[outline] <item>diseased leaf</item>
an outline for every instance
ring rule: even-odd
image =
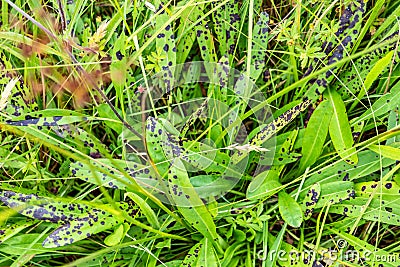
[[[229,54],[231,59],[233,54],[234,54],[237,37],[240,27],[240,17],[238,7],[238,2],[231,0],[229,0],[226,4],[217,9],[216,10],[213,15],[214,27],[219,43],[219,49],[222,55]],[[215,3],[214,6],[218,4],[219,3]]]
[[[390,130],[395,128],[399,126],[400,124],[400,112],[399,108],[400,106],[400,102],[392,111],[391,109],[388,119],[388,128],[386,129]],[[386,141],[386,145],[391,145],[391,144],[396,142],[400,142],[400,136],[394,136]]]
[[[124,88],[126,85],[128,64],[127,63],[126,49],[127,37],[123,31],[118,37],[115,42],[112,49],[112,62],[110,65],[110,77],[113,85],[117,93],[117,96],[122,96]]]
[[[86,217],[91,208],[87,205],[64,202],[56,202],[48,198],[40,197],[34,194],[28,194],[28,195],[11,191],[0,191],[0,200],[7,206],[14,209],[19,213],[25,216],[38,220],[42,220],[55,223],[60,223]]]
[[[159,222],[155,213],[148,203],[146,201],[136,194],[132,192],[127,192],[126,194],[125,192],[125,197],[128,197],[133,200],[135,204],[139,207],[141,211],[146,217],[148,221],[151,225],[153,228],[158,229],[160,228],[160,226]]]
[[[98,210],[92,210],[86,214],[86,217],[81,218],[74,220],[69,221],[58,228],[51,233],[43,242],[43,247],[48,248],[53,248],[68,245],[86,238],[92,235],[109,229],[113,227],[122,222],[122,220],[117,218],[113,215],[107,212]]]
[[[153,187],[157,182],[157,174],[151,166],[147,166],[131,161],[126,160],[110,159],[101,158],[94,161],[90,165],[80,162],[74,162],[70,164],[70,169],[73,177],[76,177],[85,181],[93,184],[115,189],[127,190],[129,188],[135,188],[140,192],[139,184],[144,187],[148,186]],[[115,168],[118,167],[126,172],[127,176],[120,172]]]
[[[321,154],[328,132],[329,126],[330,121],[332,117],[332,107],[330,101],[324,100],[326,101],[321,102],[314,111],[309,121],[304,134],[301,153],[302,157],[299,164],[299,173],[303,172],[306,168],[314,164]]]
[[[259,131],[254,137],[249,140],[248,144],[251,146],[259,147],[270,138],[287,125],[293,120],[303,111],[308,107],[311,102],[307,100],[297,105],[293,108],[285,112],[273,121]],[[235,151],[231,158],[233,163],[237,163],[244,159],[247,155],[247,153],[239,151]]]
[[[307,194],[303,200],[302,204],[302,208],[304,212],[304,219],[306,220],[310,219],[313,213],[319,199],[321,195],[321,188],[319,183],[314,183],[308,191]]]
[[[1,226],[0,227],[0,244],[17,234],[24,229],[34,224],[35,222],[36,221],[29,219],[25,219],[27,220],[19,220],[15,222],[11,223],[7,223]]]
[[[54,223],[61,223],[62,225],[50,234],[43,242],[43,247],[48,248],[52,248],[67,245],[89,237],[90,235],[98,233],[111,228],[124,220],[122,217],[117,217],[107,211],[94,207],[79,203],[72,203],[65,200],[54,201],[50,198],[40,197],[34,194],[28,195],[11,191],[2,191],[0,194],[0,199],[5,205],[21,214],[34,219],[46,221]],[[138,211],[133,207],[129,207],[127,203],[118,203],[119,207],[125,210],[130,214]]]
[[[195,27],[196,35],[200,50],[199,51],[203,61],[208,62],[215,62],[217,61],[214,44],[212,35],[211,33],[209,24],[205,21],[203,20]],[[207,70],[207,74],[211,75],[211,70]],[[199,13],[198,17],[200,17],[204,14],[200,13]]]
[[[199,242],[192,246],[191,248],[185,257],[183,261],[180,266],[183,267],[187,267],[196,266],[198,260],[199,254],[199,252],[202,247],[203,243],[201,242]]]
[[[386,70],[393,59],[393,57],[394,51],[389,51],[383,58],[379,59],[371,69],[365,78],[364,85],[362,89],[359,92],[357,97],[358,101],[355,102],[353,104],[351,108],[352,109],[356,106],[357,102],[360,101],[369,90],[375,80]]]
[[[283,143],[277,150],[275,156],[273,160],[261,156],[260,161],[262,165],[264,161],[268,165],[272,163],[273,166],[268,170],[260,173],[250,183],[245,196],[249,199],[258,199],[267,198],[280,190],[282,185],[279,178],[282,172],[285,167],[285,164],[278,164],[274,162],[283,162],[284,159],[292,149],[298,133],[298,130],[293,130]]]
[[[340,203],[345,200],[353,199],[355,196],[354,186],[353,182],[345,181],[336,181],[338,182],[324,183],[320,184],[320,195],[318,201],[314,204],[314,209],[321,208],[325,206],[334,204],[336,203]]]
[[[352,65],[353,67],[343,72],[339,77],[340,82],[335,83],[332,89],[337,91],[345,98],[352,98],[359,94],[365,94],[364,82],[368,74],[371,73],[371,77],[375,75],[370,71],[377,63],[383,57],[388,54],[391,50],[395,49],[398,37],[397,29],[396,32],[381,42],[389,42],[384,45],[356,59]],[[386,66],[386,70],[388,70],[390,66]],[[381,107],[379,105],[374,109]],[[356,100],[355,103],[359,103]]]
[[[217,233],[215,224],[209,212],[191,184],[184,166],[181,160],[177,158],[173,162],[168,174],[169,186],[171,197],[178,210],[189,224],[192,227],[196,229],[206,238],[210,239],[218,252],[222,252],[220,242],[223,242],[221,238]]]
[[[391,225],[400,226],[400,206],[399,199],[392,201],[379,201],[379,195],[375,194],[373,199],[370,202],[369,197],[356,197],[355,199],[344,201],[341,203],[336,204],[331,207],[329,211],[333,213],[342,214],[350,217],[357,218],[361,216],[364,220],[379,222]]]
[[[167,7],[163,1],[155,0],[155,5],[157,10],[162,12],[156,16],[155,23],[156,30],[163,29],[157,36],[156,41],[156,46],[160,51],[160,62],[158,63],[162,71],[162,75],[159,86],[164,89],[164,93],[172,91],[174,79],[174,74],[170,67],[175,66],[176,62],[176,48],[174,28],[172,24],[167,24],[170,17],[166,11]]]
[[[200,249],[199,256],[197,261],[196,266],[201,267],[216,266],[220,266],[219,262],[218,261],[216,253],[211,241],[209,239],[205,238],[201,241],[202,245]]]
[[[370,145],[368,148],[378,154],[384,157],[395,160],[400,160],[400,148],[396,148],[391,146],[381,145]]]
[[[347,56],[347,51],[351,51],[357,37],[358,37],[362,22],[362,18],[365,12],[366,3],[362,0],[356,0],[358,1],[351,2],[344,10],[339,20],[338,30],[335,33],[333,40],[330,40],[323,45],[324,52],[329,55],[327,59],[326,65],[331,65],[340,61],[343,57]],[[325,73],[320,74],[315,81],[308,89],[303,98],[309,100],[316,101],[333,80],[335,76],[334,74],[337,73],[338,67],[333,67]],[[313,71],[313,67],[307,70],[306,75],[308,75]],[[304,92],[300,91],[298,92],[302,93]]]
[[[253,200],[267,198],[277,193],[281,189],[282,185],[279,180],[279,175],[278,170],[271,170],[260,173],[256,176],[251,182],[247,189],[246,196],[248,199]]]
[[[108,246],[114,246],[118,244],[123,239],[124,235],[124,226],[125,225],[121,224],[117,226],[117,227],[114,231],[114,232],[109,235],[105,238],[104,243]]]
[[[54,110],[48,109],[43,111],[35,112],[27,114],[22,117],[17,117],[13,120],[8,120],[7,124],[15,126],[29,126],[29,125],[50,127],[51,126],[60,126],[74,123],[79,122],[87,121],[88,117],[84,115],[74,111],[64,110]]]
[[[391,159],[385,158],[379,161],[379,155],[374,152],[366,150],[359,153],[359,163],[355,166],[346,163],[342,161],[337,162],[311,175],[304,183],[304,187],[306,188],[317,182],[320,182],[321,186],[336,181],[350,181],[371,175],[376,172],[393,164],[397,161]],[[399,143],[395,143],[391,146],[398,148],[400,145]]]
[[[398,199],[400,190],[400,186],[394,181],[382,182],[368,181],[370,182],[362,182],[355,184],[355,191],[357,196],[365,197],[366,198],[370,196],[371,196],[373,192],[375,198],[385,200],[391,202],[393,201],[397,203],[399,202]]]

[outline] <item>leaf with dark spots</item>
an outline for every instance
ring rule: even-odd
[[[333,164],[326,168],[322,171],[313,173],[305,182],[303,186],[307,187],[317,182],[324,184],[330,183],[336,181],[342,181],[344,180],[351,181],[371,175],[377,171],[381,170],[381,168],[385,168],[393,165],[396,161],[392,159],[383,158],[380,162],[379,155],[371,151],[366,150],[359,153],[359,161],[356,166],[351,165],[342,161],[339,161]],[[400,147],[400,143],[395,143],[391,145],[396,148]]]
[[[231,60],[234,53],[238,34],[240,28],[239,2],[231,0],[224,5],[217,9],[213,14],[213,24],[217,39],[219,43],[219,50],[222,55],[228,54]],[[220,4],[217,3],[213,5]]]
[[[197,262],[197,266],[217,267],[221,266],[216,252],[214,248],[210,239],[206,238],[205,237],[202,241],[201,239],[202,246],[200,247],[199,256]]]
[[[250,139],[249,144],[253,146],[260,146],[278,132],[282,129],[292,121],[303,111],[310,105],[311,101],[309,100],[305,100],[299,104],[289,110],[285,112],[273,121],[259,131],[254,137]],[[239,162],[246,157],[245,153],[240,154],[236,151],[232,156],[233,162]]]
[[[400,186],[394,181],[379,182],[372,181],[367,182],[362,182],[355,184],[356,195],[362,197],[368,197],[374,194],[374,198],[379,199],[385,200],[391,202],[393,201],[400,204],[399,198]]]
[[[23,120],[10,120],[6,122],[7,124],[15,126],[31,126],[29,125],[40,126],[51,127],[51,126],[55,127],[70,124],[77,122],[87,121],[87,116],[53,116],[51,117],[31,117],[27,119]]]
[[[15,222],[11,223],[9,222],[5,225],[0,227],[0,244],[17,234],[26,228],[36,223],[34,222],[36,221],[29,219],[25,219],[27,220],[19,220]]]
[[[273,153],[269,154],[264,154],[260,156],[260,159],[255,160],[255,163],[260,164],[265,164],[266,166],[270,166],[270,169],[260,173],[252,180],[247,189],[246,196],[249,199],[264,199],[278,192],[282,189],[282,184],[279,178],[281,174],[285,167],[285,164],[275,164],[274,161],[277,160],[278,162],[286,156],[293,148],[294,143],[297,137],[298,131],[294,129],[279,148],[277,148],[275,155]],[[268,156],[275,156],[273,159]],[[273,166],[270,165],[272,162]]]
[[[187,141],[183,143],[183,147],[187,152],[187,156],[182,158],[186,162],[194,168],[202,171],[209,172],[224,173],[230,160],[229,155],[225,153],[220,151],[216,148],[210,145],[199,142],[193,141]]]
[[[92,209],[92,208],[84,204],[72,203],[59,201],[55,201],[49,198],[41,197],[34,194],[24,194],[11,191],[0,191],[0,200],[7,206],[14,209],[19,213],[33,219],[42,220],[55,223],[60,223],[86,217],[87,212]]]
[[[47,248],[57,247],[67,245],[85,238],[89,236],[108,229],[124,221],[123,217],[118,217],[105,210],[112,208],[110,205],[101,205],[91,206],[80,203],[72,203],[66,199],[56,201],[48,197],[40,197],[34,194],[24,194],[11,191],[0,191],[0,199],[5,205],[23,215],[34,219],[63,224],[59,227],[44,240],[43,246]],[[131,206],[126,203],[116,203],[117,206],[125,211],[129,214],[135,214],[137,210],[136,206]]]
[[[304,219],[306,220],[310,219],[313,213],[319,199],[321,195],[321,188],[319,183],[315,183],[315,184],[311,186],[302,202],[302,207]]]
[[[164,177],[166,174],[170,164],[167,154],[171,155],[180,155],[181,149],[179,146],[179,141],[173,137],[173,135],[166,133],[166,130],[160,122],[163,119],[156,119],[152,117],[148,117],[146,125],[146,143],[148,154],[160,176]]]
[[[200,49],[199,51],[203,61],[208,62],[215,62],[217,61],[214,44],[213,37],[209,28],[207,22],[203,21],[194,27],[196,28],[194,28],[197,34],[197,41],[199,45]],[[208,66],[206,64],[206,70],[208,75],[211,77],[212,72],[213,73],[211,69],[207,69]],[[200,15],[203,16],[202,12]]]
[[[192,113],[188,119],[186,121],[180,133],[180,136],[183,137],[185,136],[189,129],[196,121],[198,119],[202,116],[204,112],[207,112],[208,100],[209,99],[205,99],[196,110],[196,111]]]
[[[211,83],[214,85],[212,94],[215,98],[225,103],[227,102],[228,95],[228,88],[232,88],[230,77],[232,77],[232,71],[229,66],[229,59],[227,55],[223,55],[220,59],[218,63],[216,64],[213,75],[211,78]]]
[[[314,210],[325,206],[329,204],[330,205],[337,203],[341,203],[342,201],[347,200],[354,199],[355,195],[354,186],[353,182],[345,181],[336,181],[338,182],[324,183],[319,183],[320,187],[320,192],[318,198],[318,192],[313,192],[312,189],[318,189],[315,184],[310,187],[307,192],[303,191],[300,195],[301,198],[303,198],[303,211],[306,216],[307,207],[307,201]],[[309,201],[312,197],[314,199],[311,202]],[[310,196],[309,194],[310,190],[312,191]]]
[[[260,17],[258,21],[254,26],[252,40],[252,48],[251,59],[250,74],[251,79],[255,82],[263,71],[265,63],[266,52],[268,43],[268,34],[269,28],[268,24],[269,20],[269,15],[265,12],[261,12]]]
[[[126,84],[128,74],[127,70],[129,66],[127,62],[128,59],[125,55],[127,49],[126,47],[127,41],[127,37],[123,31],[113,44],[111,53],[112,55],[112,61],[110,65],[110,77],[115,90],[117,93],[117,95],[123,95],[123,90],[127,87],[127,82]]]
[[[360,57],[353,61],[350,67],[345,70],[339,77],[339,81],[343,82],[338,82],[333,85],[333,89],[337,90],[338,92],[346,98],[352,97],[360,92],[362,92],[363,84],[368,74],[376,64],[380,60],[392,50],[396,47],[396,45],[398,38],[398,32],[381,41],[386,42],[383,46],[381,45],[374,50],[367,54]],[[383,71],[388,71],[390,67],[390,63]]]
[[[149,116],[147,123],[146,140],[148,153],[159,173],[162,177],[166,174],[170,164],[174,159],[178,158],[182,160],[188,167],[208,172],[214,172],[223,173],[226,169],[227,164],[231,161],[228,155],[209,145],[194,141],[184,141],[179,137],[179,133],[167,120],[160,118],[157,120]]]
[[[157,181],[157,175],[154,169],[150,166],[143,165],[132,161],[115,159],[98,159],[89,165],[84,163],[78,162],[71,163],[70,170],[73,176],[93,184],[115,189],[126,190],[134,186],[134,181],[141,186],[153,188]],[[127,174],[125,175],[117,170],[122,170]]]
[[[181,267],[187,267],[196,266],[197,261],[199,256],[199,252],[202,247],[202,242],[199,242],[192,246],[191,248],[186,255],[181,265]]]
[[[325,51],[328,55],[326,64],[330,65],[341,60],[343,57],[348,56],[346,53],[351,50],[355,42],[354,41],[358,36],[362,21],[362,17],[365,11],[365,4],[363,0],[358,0],[346,7],[346,10],[351,10],[351,16],[347,18],[350,13],[344,13],[341,18],[339,24],[339,29],[335,34],[336,40],[330,40],[331,44],[329,45],[334,48],[329,53],[325,48]],[[339,67],[330,68],[326,73],[318,75],[316,82],[312,83],[305,94],[301,91],[300,90],[298,96],[302,96],[315,102],[326,89],[336,76],[332,74],[337,74]],[[306,75],[310,75],[310,71],[306,71]],[[351,23],[347,23],[347,21],[351,21]]]

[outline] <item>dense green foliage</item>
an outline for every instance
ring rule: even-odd
[[[230,1],[140,1],[36,0],[18,1],[1,0],[0,31],[0,266],[325,266],[400,266],[400,257],[392,257],[398,251],[400,218],[400,82],[399,78],[400,3],[396,1]]]

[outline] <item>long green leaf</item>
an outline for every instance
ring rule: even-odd
[[[344,103],[340,95],[336,91],[332,90],[328,90],[328,98],[332,107],[333,114],[329,126],[329,132],[333,145],[340,157],[344,159],[348,163],[354,165],[358,163],[358,158],[355,147],[352,147],[354,143],[353,138]]]
[[[300,161],[299,172],[303,172],[306,168],[314,164],[322,152],[323,146],[328,133],[329,125],[332,115],[332,107],[329,101],[325,100],[319,104],[313,113],[309,121],[303,137],[302,150],[301,154],[303,155]]]

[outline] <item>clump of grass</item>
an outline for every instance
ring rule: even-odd
[[[119,266],[331,266],[340,264],[352,266],[396,266],[395,258],[400,212],[398,200],[400,151],[398,58],[399,26],[397,1],[289,2],[248,1],[196,2],[192,0],[179,2],[51,1],[45,4],[37,0],[11,2],[3,0],[1,16],[0,83],[0,157],[0,202],[0,265],[62,265],[71,266],[108,264]]]

